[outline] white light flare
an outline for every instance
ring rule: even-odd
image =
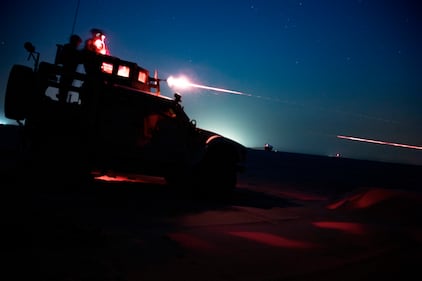
[[[167,80],[168,86],[171,88],[175,87],[180,88],[185,88],[192,87],[204,89],[214,91],[223,92],[238,95],[248,96],[252,96],[252,95],[237,91],[221,88],[202,85],[191,83],[187,78],[183,77],[179,78],[175,78],[171,75]]]
[[[177,78],[172,77],[174,76],[169,76],[167,80],[168,86],[171,88],[175,87],[176,88],[182,88],[184,89],[189,87],[190,85],[190,83],[187,78],[183,77]]]
[[[420,146],[411,145],[405,144],[396,143],[384,141],[368,139],[350,136],[348,136],[338,135],[337,138],[345,139],[355,141],[365,142],[370,143],[383,145],[387,145],[397,147],[407,148],[411,149],[422,150],[422,147]]]

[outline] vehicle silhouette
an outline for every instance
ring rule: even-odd
[[[192,188],[197,191],[225,195],[229,194],[236,185],[237,173],[241,170],[246,154],[246,148],[237,142],[214,132],[198,128],[195,121],[188,117],[181,104],[181,97],[177,92],[173,98],[161,95],[160,86],[161,79],[151,76],[149,71],[132,62],[99,53],[81,53],[80,61],[85,67],[86,72],[76,71],[71,74],[73,81],[72,85],[67,87],[69,98],[64,102],[59,102],[56,95],[62,87],[60,78],[63,73],[63,65],[56,59],[54,63],[39,61],[39,56],[32,44],[27,42],[25,46],[36,63],[33,68],[18,64],[13,65],[10,72],[6,89],[4,108],[6,118],[16,120],[22,128],[23,166],[28,170],[57,175],[62,179],[70,175],[74,178],[84,177],[94,171],[133,173],[164,177],[169,185]],[[57,58],[63,45],[57,45]]]

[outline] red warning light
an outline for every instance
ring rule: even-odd
[[[103,54],[104,55],[108,55],[109,53],[106,47],[105,40],[105,35],[100,35],[99,37],[95,38],[95,41],[93,43],[95,47],[97,53]]]
[[[94,30],[91,30],[92,34],[92,38],[90,38],[87,42],[87,47],[88,49],[97,53],[105,55],[109,55],[109,51],[106,45],[105,40],[106,36],[100,31],[96,29],[92,29]]]

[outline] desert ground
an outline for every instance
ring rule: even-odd
[[[49,188],[40,188],[43,177],[49,177],[48,170],[34,182],[16,169],[14,155],[16,147],[13,139],[3,133],[1,145],[2,231],[2,249],[5,280],[177,280],[195,281],[218,280],[224,281],[329,280],[420,280],[422,237],[421,185],[422,167],[418,166],[327,157],[250,149],[244,171],[239,175],[237,187],[230,198],[223,200],[190,195],[168,187],[161,178],[115,174],[100,175],[93,181],[80,186],[69,186],[64,193],[60,187],[67,182],[56,182]]]

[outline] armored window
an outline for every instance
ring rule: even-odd
[[[101,68],[103,72],[110,74],[112,74],[113,70],[113,64],[103,62]]]
[[[130,72],[130,68],[127,66],[123,65],[119,65],[119,66],[118,70],[117,75],[123,77],[129,77]]]
[[[139,71],[138,76],[138,81],[142,83],[146,83],[147,79],[147,74],[145,72],[141,71]]]

